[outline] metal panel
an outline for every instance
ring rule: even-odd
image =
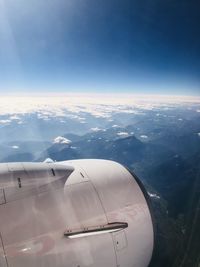
[[[107,220],[105,214],[98,197],[90,181],[67,186],[63,189],[56,190],[39,195],[23,199],[0,206],[0,215],[1,213],[0,228],[4,237],[4,243],[9,267],[19,267],[26,266],[30,267],[43,266],[53,267],[57,266],[62,267],[70,267],[75,266],[86,267],[90,266],[101,267],[103,266],[116,267],[116,257],[113,245],[112,235],[109,233],[96,236],[91,236],[74,239],[66,238],[63,233],[68,229],[79,228],[85,228],[99,224],[107,224]],[[5,224],[10,221],[9,225]]]
[[[18,171],[23,171],[24,170],[23,165],[22,163],[8,163],[7,166],[8,166],[8,170],[11,172]]]
[[[0,189],[0,205],[3,204],[5,204],[6,200],[5,202],[5,194],[3,189]]]
[[[74,185],[70,185],[65,187],[65,193],[67,197],[66,205],[66,209],[69,213],[70,217],[67,221],[67,226],[66,230],[80,227],[85,229],[99,224],[103,225],[108,223],[102,206],[100,201],[95,191],[91,182],[85,182]],[[76,243],[70,243],[71,239],[66,240],[66,244],[71,245],[71,249],[75,252],[76,257],[78,260],[76,265],[69,265],[72,266],[79,266],[83,267],[90,266],[100,267],[104,266],[115,267],[116,265],[116,258],[114,250],[112,238],[111,234],[107,233],[102,235],[95,236],[90,236],[76,239]],[[70,254],[66,255],[66,260],[70,258]],[[84,245],[77,246],[79,242]]]
[[[2,171],[0,167],[0,188],[5,190],[2,192],[4,193],[6,202],[14,201],[19,199],[28,197],[32,195],[36,195],[47,191],[54,190],[58,188],[63,188],[68,177],[73,171],[73,167],[69,166],[65,166],[57,164],[37,163],[22,163],[24,164],[16,163],[7,164],[9,171]],[[0,196],[0,202],[1,200],[1,194]]]
[[[122,230],[118,232],[113,234],[114,240],[115,248],[117,252],[121,250],[126,248],[128,244],[127,243],[127,239],[124,231]]]
[[[132,267],[134,262],[134,266],[146,267],[151,259],[154,243],[154,236],[152,220],[146,200],[138,184],[132,175],[122,166],[116,163],[102,160],[80,160],[78,163],[86,170],[90,180],[94,186],[98,194],[107,216],[108,222],[123,221],[128,222],[128,228],[124,229],[124,231],[127,241],[127,245],[124,249],[125,239],[121,235],[118,241],[118,246],[115,246],[117,257],[117,264],[120,266]],[[113,237],[114,245],[115,241]]]
[[[75,168],[74,172],[70,175],[66,182],[66,185],[69,185],[76,184],[84,182],[89,181],[89,178],[87,174],[79,165],[80,164],[75,164]],[[74,166],[73,162],[70,162],[69,160],[68,164]],[[66,166],[66,163],[65,164]]]
[[[8,267],[6,257],[4,253],[3,243],[1,233],[0,234],[0,266],[3,267]]]

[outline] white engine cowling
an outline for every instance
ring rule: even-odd
[[[21,163],[0,165],[0,267],[53,267],[57,266],[64,267],[146,267],[150,262],[154,245],[154,233],[152,219],[147,201],[140,184],[130,172],[120,164],[111,161],[101,160],[75,160],[56,163]],[[8,167],[8,175],[6,171]]]

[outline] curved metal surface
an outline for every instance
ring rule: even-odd
[[[127,246],[123,249],[117,251],[117,264],[121,266],[130,267],[134,266],[143,267],[147,267],[151,259],[154,245],[154,233],[152,220],[148,205],[144,195],[139,185],[130,172],[121,165],[115,162],[102,160],[83,160],[78,162],[87,172],[90,179],[93,184],[105,211],[108,222],[119,221],[123,221],[127,222],[129,226],[124,231],[124,237],[121,237],[122,241],[127,238]],[[119,233],[113,233],[114,241]],[[114,242],[116,247],[117,242]]]
[[[2,246],[0,246],[0,263],[4,261],[6,256],[9,267],[35,267],[43,266],[56,267],[54,266],[65,267],[77,266],[86,267],[100,267],[105,266],[114,267],[118,266],[125,267],[147,267],[150,260],[153,248],[153,230],[151,218],[147,203],[141,190],[137,183],[129,172],[122,166],[114,162],[101,160],[81,160],[79,161],[68,161],[58,163],[64,166],[71,166],[72,171],[64,186],[50,190],[28,195],[24,198],[19,198],[0,206],[0,228],[1,236],[4,246],[5,256],[2,252]],[[126,222],[128,227],[112,233],[108,232],[98,235],[91,235],[73,239],[67,238],[63,235],[66,229],[92,229],[92,227],[100,225],[107,225],[115,222]]]

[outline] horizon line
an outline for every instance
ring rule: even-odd
[[[200,94],[188,94],[182,93],[184,94],[174,93],[175,94],[169,93],[170,94],[164,93],[159,93],[155,92],[151,93],[139,93],[127,92],[127,91],[122,93],[120,92],[89,92],[91,91],[85,92],[81,92],[83,91],[77,92],[52,92],[52,91],[40,93],[41,92],[28,92],[21,91],[17,92],[8,92],[4,93],[0,92],[0,98],[1,96],[8,97],[27,97],[32,96],[36,97],[49,96],[94,96],[112,96],[117,97],[126,96],[145,97],[151,96],[168,97],[180,97],[189,98],[193,97],[200,98]]]
[[[141,103],[139,102],[160,103],[174,103],[172,104],[179,103],[189,103],[200,104],[200,96],[188,95],[164,94],[160,94],[156,93],[152,94],[142,93],[143,94],[133,93],[109,93],[111,92],[103,93],[97,92],[93,93],[81,92],[80,93],[76,92],[71,93],[55,92],[57,93],[49,92],[41,93],[35,92],[37,93],[31,92],[33,93],[23,93],[19,94],[15,93],[8,93],[0,94],[0,101],[5,101],[9,98],[12,103],[16,101],[24,102],[26,98],[27,101],[44,101],[45,97],[48,103],[48,100],[57,102],[64,101],[80,102],[87,103],[99,104],[100,103],[104,104],[121,103],[132,104],[135,102]]]

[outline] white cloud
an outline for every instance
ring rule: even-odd
[[[4,119],[6,120],[0,120],[0,124],[7,124],[11,122],[11,120],[7,119],[8,120]]]
[[[148,192],[149,196],[153,198],[160,199],[160,196],[159,195]]]
[[[120,126],[115,124],[116,125],[112,125],[112,128],[120,128]]]
[[[200,138],[200,132],[196,134],[199,136]]]
[[[19,149],[19,146],[15,145],[13,145],[12,148],[15,149]]]
[[[129,136],[129,133],[127,132],[118,132],[117,135],[121,137],[125,137]]]
[[[113,95],[94,94],[86,95],[88,94],[50,95],[44,96],[31,96],[11,97],[1,96],[0,101],[0,115],[10,115],[10,120],[18,119],[19,116],[28,113],[38,113],[39,117],[47,120],[51,117],[71,117],[73,119],[84,122],[85,121],[81,113],[86,113],[98,118],[104,118],[110,120],[113,114],[119,113],[140,114],[144,114],[144,110],[155,110],[158,108],[162,108],[163,110],[175,108],[179,105],[186,105],[187,107],[191,105],[191,103],[196,105],[200,103],[200,98],[196,97],[172,96],[158,96],[140,95],[116,94],[114,98]],[[200,112],[198,108],[196,111]]]
[[[142,135],[139,137],[146,139],[149,137],[146,135]]]
[[[106,131],[103,129],[101,129],[97,127],[92,128],[90,130],[94,132],[102,131]]]
[[[63,144],[71,144],[72,143],[71,140],[68,139],[64,137],[60,136],[59,136],[55,138],[53,142],[54,143],[55,143],[58,144],[56,143]]]
[[[46,121],[50,120],[49,114],[47,114],[44,112],[45,113],[41,113],[37,114],[38,119],[42,119]]]
[[[12,120],[21,120],[21,118],[20,117],[16,115],[12,115],[12,117],[11,115],[9,119]]]

